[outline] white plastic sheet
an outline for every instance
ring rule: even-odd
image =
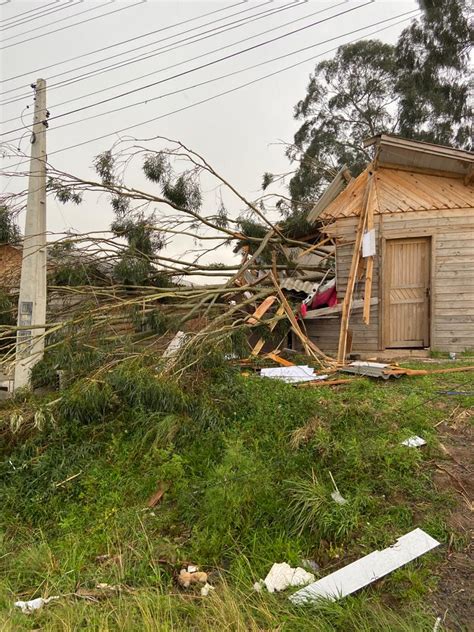
[[[35,611],[40,609],[51,601],[59,599],[59,596],[53,596],[48,598],[37,598],[32,600],[26,601],[18,601],[14,603],[14,606],[20,608],[24,614],[29,614]]]

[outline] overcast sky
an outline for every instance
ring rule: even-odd
[[[293,106],[304,96],[310,73],[318,61],[333,54],[326,51],[388,25],[373,26],[376,22],[402,14],[418,7],[414,0],[361,0],[321,2],[314,0],[239,2],[164,1],[72,0],[25,2],[0,0],[2,102],[17,100],[1,107],[1,119],[2,133],[30,123],[32,118],[32,82],[40,76],[48,81],[47,103],[52,117],[134,89],[133,94],[51,121],[47,142],[49,160],[59,169],[90,178],[92,158],[125,134],[146,138],[157,134],[180,140],[199,152],[246,196],[256,198],[264,171],[280,173],[290,169],[279,141],[290,142],[299,124],[292,118]],[[58,205],[55,201],[48,202],[48,228],[55,232],[73,228],[81,232],[107,229],[113,214],[103,195],[78,207]],[[113,132],[187,106],[304,60],[300,65],[208,102],[117,134]],[[143,90],[136,89],[303,27],[309,28],[231,58]],[[122,67],[60,87],[53,85],[114,63],[123,63]],[[86,121],[85,118],[173,91],[177,94]],[[282,56],[280,60],[195,88],[190,86]],[[408,21],[372,36],[393,44]],[[0,190],[16,190],[26,187],[26,182],[4,179]],[[204,199],[211,208],[218,202],[219,192],[211,191]],[[65,151],[61,149],[110,133],[108,137]],[[225,197],[234,215],[242,208],[241,202]],[[129,183],[144,185],[143,177],[132,169]],[[362,27],[366,30],[323,44],[327,40]],[[150,54],[149,59],[125,64],[126,59]],[[29,139],[26,133],[21,142],[22,151],[29,152]],[[2,140],[18,138],[20,132],[3,135]],[[312,26],[307,26],[343,12],[340,16]],[[4,167],[15,162],[11,158],[2,160]],[[109,49],[90,55],[86,54],[104,47]],[[78,55],[83,57],[67,63],[62,62]],[[113,45],[132,38],[138,38],[118,46]],[[308,50],[292,54],[299,49],[312,46]],[[216,35],[217,27],[228,30]],[[88,21],[68,28],[72,23]]]

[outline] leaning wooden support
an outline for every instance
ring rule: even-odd
[[[367,257],[366,276],[364,295],[363,320],[366,325],[370,325],[370,312],[374,261],[374,255]],[[369,232],[374,229],[374,212],[373,199],[374,188],[372,185],[369,190],[368,199],[366,229]]]
[[[364,196],[364,200],[360,215],[356,236],[350,270],[343,304],[338,349],[337,360],[339,364],[344,364],[345,360],[347,343],[347,335],[349,324],[349,319],[355,286],[357,270],[360,258],[363,232],[366,224],[370,193],[373,185],[373,179],[372,172],[369,170],[367,183]]]
[[[272,272],[271,277],[283,307],[292,326],[292,328],[295,334],[300,340],[306,353],[316,359],[323,359],[332,364],[332,359],[325,355],[302,331],[290,306],[275,277]]]

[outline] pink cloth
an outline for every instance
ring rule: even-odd
[[[334,284],[333,286],[324,291],[320,293],[315,294],[311,303],[310,309],[316,309],[325,306],[332,307],[337,304],[337,297],[336,288]]]

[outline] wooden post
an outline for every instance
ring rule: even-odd
[[[370,320],[371,297],[373,276],[374,256],[367,257],[366,276],[364,295],[363,320],[366,325],[369,325]],[[369,231],[374,229],[373,184],[370,189],[368,199],[367,214],[366,229]]]
[[[372,172],[368,170],[367,182],[357,230],[354,248],[344,301],[343,300],[341,323],[337,359],[338,363],[344,364],[346,354],[347,338],[347,334],[355,284],[357,270],[360,258],[361,250],[362,238],[367,218],[367,212],[370,192],[373,185],[372,176]]]

